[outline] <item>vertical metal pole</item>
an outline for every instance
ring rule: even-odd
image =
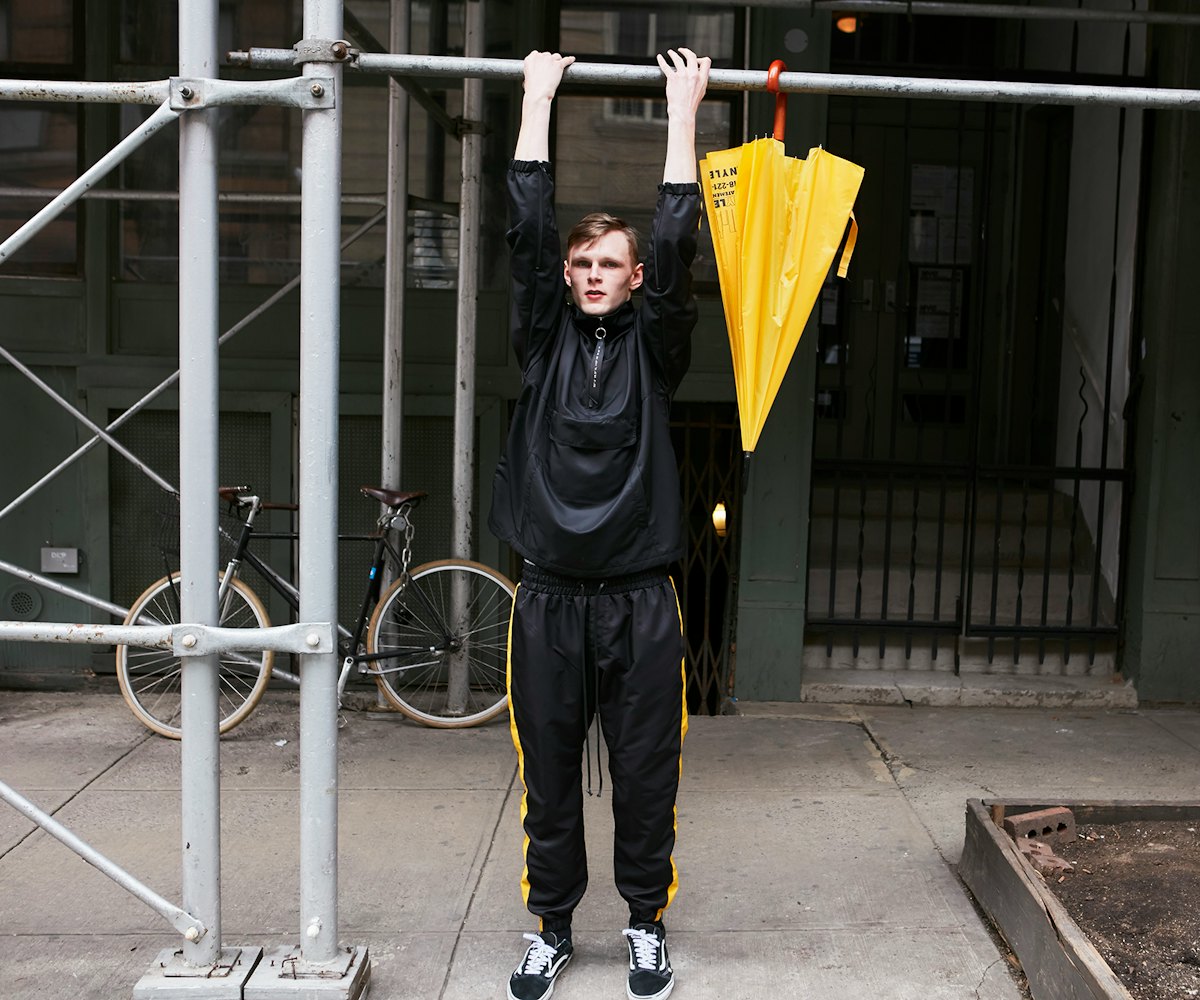
[[[188,111],[180,120],[179,209],[179,351],[180,357],[179,408],[181,568],[181,620],[212,625],[218,622],[217,593],[218,278],[217,159],[218,134],[215,110]],[[214,966],[221,953],[218,656],[187,657],[182,672],[182,907],[203,922],[209,931],[196,942],[184,942],[184,962],[193,966]],[[198,0],[179,3],[179,63],[181,76],[204,78],[217,77],[217,0]]]
[[[452,556],[470,559],[473,529],[475,426],[475,367],[481,186],[482,178],[482,134],[474,129],[482,116],[483,81],[468,77],[463,84],[463,115],[467,130],[461,140],[461,166],[460,227],[457,306],[457,342],[455,388],[453,484]],[[466,0],[464,53],[467,58],[481,58],[483,53],[483,0]]]
[[[302,71],[335,94],[335,107],[303,112],[301,229],[299,499],[300,503],[299,612],[301,621],[337,622],[337,523],[339,312],[342,67],[332,62],[307,63]],[[331,963],[337,952],[337,653],[301,656],[300,788],[300,859],[301,953],[304,963]],[[343,24],[341,0],[304,0],[304,38],[334,40],[342,38]]]
[[[403,344],[407,267],[408,137],[409,125],[409,99],[405,90],[393,79],[388,82],[388,149],[387,208],[382,423],[381,485],[393,489],[402,489],[403,373]],[[390,52],[408,52],[410,47],[410,0],[391,0],[389,48]]]
[[[471,559],[475,492],[475,384],[477,301],[483,137],[476,127],[482,118],[483,80],[470,77],[463,82],[463,117],[467,127],[461,139],[462,168],[458,281],[453,473],[452,488],[452,556]],[[465,5],[464,54],[467,58],[481,58],[483,53],[483,0],[467,0]],[[447,699],[449,711],[465,711],[467,702],[468,666],[463,655],[450,657]],[[451,612],[456,632],[465,613],[468,599],[461,583],[451,595]]]

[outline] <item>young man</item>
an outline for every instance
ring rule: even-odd
[[[562,272],[548,141],[551,104],[571,57],[535,52],[526,57],[521,127],[509,176],[513,346],[524,377],[505,456],[497,469],[490,526],[526,560],[511,623],[509,651],[510,720],[525,791],[521,812],[525,836],[524,900],[540,926],[508,985],[509,1000],[543,1000],[572,954],[571,917],[587,885],[580,768],[591,722],[598,711],[609,755],[615,835],[614,864],[617,887],[629,906],[629,999],[665,998],[674,986],[662,918],[678,887],[673,851],[682,742],[686,730],[681,627],[676,594],[664,567],[683,554],[681,502],[668,418],[670,400],[688,366],[696,311],[688,268],[694,258],[700,206],[695,149],[695,116],[707,85],[710,61],[682,48],[657,58],[666,78],[667,150],[646,264],[639,263],[637,234],[620,219],[596,212],[570,231]]]

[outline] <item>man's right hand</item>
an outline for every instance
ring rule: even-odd
[[[536,50],[529,53],[523,61],[525,99],[539,99],[552,100],[561,81],[565,69],[575,61],[575,56],[563,56],[558,53],[541,52]]]
[[[522,105],[522,118],[514,155],[516,160],[537,161],[549,161],[548,139],[551,105],[566,68],[575,61],[574,57],[534,50],[523,60],[524,82],[524,97]]]

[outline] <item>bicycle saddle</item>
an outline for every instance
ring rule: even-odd
[[[359,490],[365,495],[378,500],[388,506],[394,508],[406,504],[414,506],[422,499],[427,496],[426,492],[417,491],[413,492],[405,492],[390,490],[382,487],[362,486]]]

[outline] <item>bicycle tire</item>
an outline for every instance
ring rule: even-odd
[[[169,738],[180,739],[181,661],[170,650],[148,649],[118,645],[116,651],[117,676],[122,695],[135,717],[152,731]],[[274,656],[272,651],[249,650],[239,657],[232,653],[221,653],[219,660],[219,681],[220,733],[225,734],[243,721],[260,701],[270,679]],[[178,584],[180,574],[176,572],[154,581],[133,604],[124,624],[135,624],[140,615],[145,614],[162,624],[177,624],[179,619]],[[240,579],[233,578],[219,624],[224,627],[268,627],[271,621],[258,595]]]
[[[368,653],[397,652],[394,657],[372,661],[377,686],[387,701],[410,719],[435,728],[465,728],[489,721],[507,709],[507,649],[509,624],[515,585],[502,574],[475,561],[449,559],[426,563],[410,571],[409,580],[396,580],[378,601],[366,632]],[[461,653],[466,683],[465,699],[460,685],[458,706],[451,705],[450,669],[455,653]],[[467,617],[457,628],[450,627],[454,587],[462,586]]]

